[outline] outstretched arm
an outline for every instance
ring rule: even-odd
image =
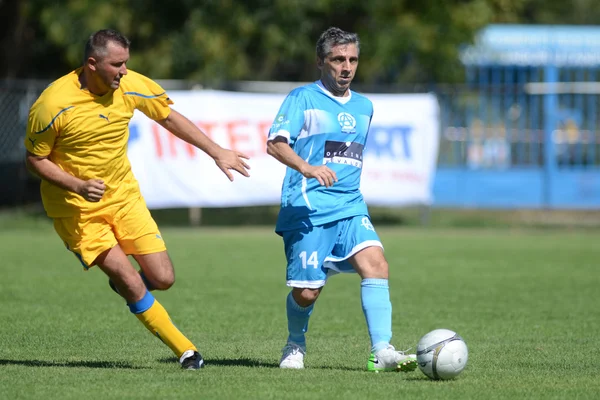
[[[338,181],[337,177],[334,171],[324,165],[318,166],[313,166],[298,156],[290,146],[285,138],[279,136],[267,142],[267,153],[272,156],[285,165],[297,171],[307,178],[314,178],[318,180],[320,184],[329,187]]]
[[[193,145],[210,156],[231,181],[235,180],[229,170],[234,170],[244,176],[249,177],[248,169],[251,167],[243,160],[250,158],[243,153],[222,148],[208,137],[199,128],[183,115],[172,109],[169,116],[163,120],[155,121],[179,138]]]

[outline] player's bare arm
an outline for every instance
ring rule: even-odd
[[[207,136],[194,124],[186,117],[172,109],[169,116],[162,120],[157,121],[160,125],[172,133],[179,138],[195,146],[213,158],[220,170],[228,177],[231,182],[235,179],[229,170],[234,170],[244,176],[249,177],[249,171],[250,167],[244,160],[250,157],[240,152],[222,148]]]
[[[61,188],[78,194],[90,202],[98,202],[102,197],[106,188],[104,182],[98,179],[83,180],[72,175],[64,171],[46,157],[38,156],[28,151],[26,152],[26,164],[29,170],[41,178]]]
[[[285,165],[301,173],[304,177],[317,179],[321,185],[328,187],[333,186],[334,182],[338,181],[336,173],[325,165],[317,166],[312,166],[295,153],[293,149],[288,144],[286,139],[282,137],[277,137],[267,142],[267,153],[272,156]]]

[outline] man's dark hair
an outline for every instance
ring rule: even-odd
[[[360,53],[360,42],[357,34],[344,31],[336,27],[331,27],[322,33],[316,44],[316,52],[317,56],[320,60],[324,60],[327,55],[332,51],[332,48],[338,45],[351,44],[356,44],[358,50]]]
[[[108,29],[104,29],[96,32],[91,35],[85,45],[84,58],[83,63],[85,64],[90,56],[101,56],[105,55],[108,43],[113,42],[127,49],[130,47],[130,40],[116,30]]]

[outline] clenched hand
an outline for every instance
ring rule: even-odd
[[[102,197],[106,189],[106,187],[103,180],[95,179],[91,179],[83,182],[76,192],[88,201],[93,202],[98,202]]]

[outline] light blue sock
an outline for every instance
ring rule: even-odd
[[[387,279],[363,279],[361,283],[361,299],[363,311],[365,316],[372,345],[372,352],[374,353],[388,346],[392,337],[391,322],[392,308],[389,295],[389,287]]]
[[[314,303],[307,307],[300,307],[294,299],[291,292],[287,296],[286,306],[288,323],[288,332],[289,330],[288,342],[293,342],[304,348],[306,347],[305,333],[308,331],[308,322],[311,314],[314,307]]]

